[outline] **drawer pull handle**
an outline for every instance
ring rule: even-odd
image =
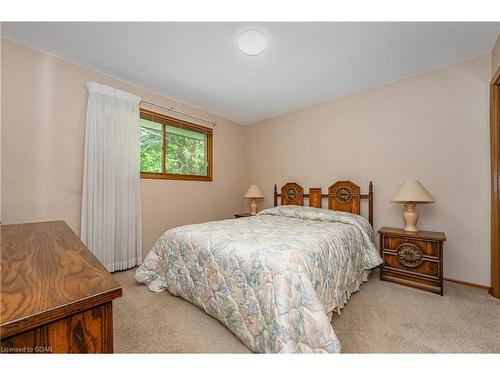
[[[405,266],[410,267],[417,267],[421,265],[423,261],[422,255],[422,251],[416,246],[412,244],[407,243],[403,243],[397,247],[396,252],[397,252],[396,257],[399,262]]]

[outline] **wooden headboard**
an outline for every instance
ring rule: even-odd
[[[327,197],[329,209],[360,214],[360,203],[362,199],[368,199],[368,220],[373,227],[373,185],[370,180],[368,194],[361,194],[359,186],[350,181],[337,181],[328,188],[328,194],[323,194],[321,188],[310,188],[308,194],[304,194],[304,189],[298,184],[294,182],[286,183],[281,189],[281,193],[278,193],[276,184],[274,187],[274,206],[278,206],[278,198],[281,198],[281,205],[304,205],[304,198],[308,198],[310,207],[322,208],[322,199]]]

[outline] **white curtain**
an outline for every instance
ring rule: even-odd
[[[142,247],[140,193],[139,134],[139,107],[140,97],[106,86],[93,82],[88,82],[87,87],[89,92],[86,125],[82,206],[81,229],[81,239],[109,271],[121,270],[133,267],[142,261]]]

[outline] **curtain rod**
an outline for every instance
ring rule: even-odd
[[[214,127],[218,124],[214,121],[209,120],[205,119],[204,118],[189,114],[185,112],[177,110],[173,107],[165,107],[145,100],[141,100],[141,102],[149,105],[164,109],[165,110],[175,113],[201,121],[210,124]]]

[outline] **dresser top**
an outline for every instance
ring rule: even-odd
[[[8,336],[60,318],[110,301],[122,295],[121,287],[104,267],[80,240],[64,221],[9,225],[1,225],[1,276],[0,295],[1,299],[0,336]]]
[[[423,231],[411,232],[406,231],[401,228],[387,227],[383,227],[378,230],[378,234],[379,233],[387,235],[391,235],[401,237],[419,239],[423,239],[441,241],[445,241],[446,239],[444,232]]]

